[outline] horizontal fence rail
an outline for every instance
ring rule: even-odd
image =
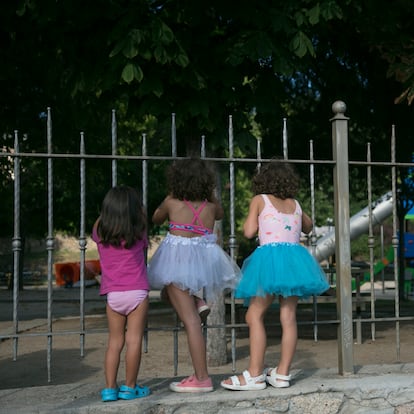
[[[53,338],[57,336],[78,335],[80,342],[80,355],[85,356],[85,336],[105,332],[105,329],[87,329],[85,322],[87,315],[85,289],[85,271],[88,231],[86,225],[87,189],[87,173],[88,161],[110,161],[110,184],[115,186],[120,179],[119,162],[136,163],[137,187],[141,188],[144,205],[148,211],[149,199],[148,192],[152,166],[159,162],[169,163],[176,159],[185,158],[177,155],[177,140],[174,113],[171,120],[171,155],[148,154],[146,133],[141,136],[141,155],[118,155],[118,133],[116,113],[112,110],[111,129],[111,154],[86,154],[86,135],[82,132],[79,138],[79,153],[53,153],[52,141],[53,135],[51,109],[47,109],[47,153],[20,152],[19,133],[14,132],[14,145],[3,149],[0,153],[0,165],[3,171],[8,171],[10,182],[13,186],[13,234],[11,241],[13,268],[9,285],[2,288],[12,288],[12,332],[0,332],[0,341],[12,341],[12,359],[17,360],[19,339],[40,336],[46,337],[48,382],[51,382]],[[333,141],[338,145],[331,160],[316,160],[312,140],[309,144],[309,159],[288,159],[288,130],[285,118],[283,122],[282,149],[284,159],[307,170],[310,198],[310,214],[315,224],[317,199],[316,193],[318,168],[330,168],[336,194],[329,202],[335,205],[333,222],[336,233],[331,233],[329,241],[334,247],[328,257],[319,258],[317,253],[322,239],[316,228],[304,242],[315,256],[322,260],[328,277],[337,290],[335,295],[315,297],[308,301],[301,301],[299,306],[310,306],[312,310],[312,320],[298,320],[298,326],[311,325],[315,342],[319,339],[318,326],[331,325],[338,330],[338,370],[344,374],[353,372],[352,344],[361,342],[363,324],[369,325],[371,338],[375,341],[377,324],[392,322],[395,326],[395,338],[396,360],[400,361],[400,323],[414,321],[414,310],[408,315],[400,313],[402,294],[398,259],[394,263],[393,271],[394,294],[391,299],[394,305],[393,315],[378,316],[378,294],[375,288],[378,278],[374,273],[375,241],[374,229],[383,224],[375,221],[375,208],[378,203],[373,194],[373,169],[387,169],[390,173],[389,193],[388,200],[393,204],[389,216],[392,221],[392,231],[391,244],[394,258],[398,258],[399,250],[397,206],[398,188],[398,170],[414,169],[414,164],[397,162],[395,158],[396,137],[394,126],[391,135],[391,161],[378,162],[371,160],[371,145],[367,145],[367,161],[353,161],[343,157],[347,149],[348,118],[344,117],[345,109],[344,105],[336,103],[333,107],[335,115],[331,120]],[[21,289],[24,284],[22,277],[24,247],[21,226],[21,199],[27,187],[21,183],[22,174],[26,174],[23,163],[28,160],[46,161],[47,176],[46,180],[47,222],[45,249],[47,255],[46,312],[47,330],[34,333],[21,331],[19,323]],[[55,185],[59,178],[55,174],[55,164],[61,160],[74,162],[79,173],[79,305],[79,329],[68,331],[54,331],[54,307],[62,303],[55,300],[56,292],[54,268],[55,236]],[[263,158],[261,142],[258,138],[255,157],[235,157],[233,121],[229,116],[227,157],[206,157],[206,137],[202,136],[200,141],[200,156],[217,164],[228,185],[227,200],[222,200],[228,206],[226,215],[227,235],[223,244],[233,259],[238,260],[239,241],[236,228],[237,172],[247,166],[251,169],[271,160],[276,154]],[[369,261],[366,269],[351,269],[350,245],[352,237],[352,220],[349,216],[349,203],[346,197],[352,197],[348,189],[348,171],[353,168],[362,168],[366,171],[367,193],[367,211],[363,210],[364,232],[368,238]],[[222,299],[226,318],[214,319],[204,327],[207,340],[214,335],[221,335],[226,344],[226,335],[229,333],[233,370],[236,369],[238,332],[248,326],[240,318],[241,303],[229,295]],[[178,368],[178,334],[183,328],[176,317],[175,326],[147,327],[145,338],[145,350],[150,346],[149,336],[153,330],[171,331],[174,338],[174,376]],[[328,303],[336,304],[336,313],[333,318],[323,319],[319,308]],[[405,300],[412,297],[414,280],[405,292]],[[367,282],[369,286],[368,296],[360,291],[361,282]],[[268,323],[267,327],[280,327],[280,323]],[[336,263],[330,263],[334,255]],[[217,187],[223,189],[221,181]]]

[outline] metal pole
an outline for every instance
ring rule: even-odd
[[[145,213],[147,214],[148,198],[148,161],[145,159],[143,159],[142,166],[142,200],[144,208]],[[147,136],[144,132],[142,135],[142,153],[143,157],[147,157],[147,142],[146,140]]]
[[[373,267],[374,260],[374,253],[375,241],[373,231],[373,223],[372,200],[372,168],[370,164],[371,160],[371,146],[369,142],[367,145],[367,160],[368,164],[367,171],[367,180],[368,202],[369,222],[368,243],[370,262],[370,274],[371,308],[371,318],[375,318],[375,291],[374,266]],[[371,339],[375,341],[375,322],[371,322]],[[363,338],[359,338],[360,340]]]
[[[309,146],[310,156],[310,179],[311,201],[311,214],[312,222],[315,223],[315,191],[314,168],[314,163],[311,161],[314,161],[313,140],[310,140]],[[318,339],[318,323],[317,325],[318,317],[317,302],[317,298],[314,294],[313,299],[313,316],[314,324],[313,326],[314,336],[315,343]],[[313,226],[311,234],[311,251],[314,256],[315,253],[316,240],[317,240],[314,228]]]
[[[148,171],[147,160],[143,158],[142,165],[142,200],[144,211],[146,216],[148,216],[148,176]],[[142,135],[142,155],[145,157],[147,154],[147,148],[146,135],[144,132]],[[147,353],[148,351],[148,329],[146,329],[144,333],[144,352]],[[145,257],[148,262],[148,248],[145,252]],[[146,328],[148,328],[148,320],[146,323]]]
[[[230,228],[229,245],[231,258],[235,259],[234,255],[236,246],[235,225],[234,209],[235,197],[234,162],[232,161],[234,154],[234,143],[233,126],[232,117],[230,114],[229,119],[228,135],[229,155],[229,168],[230,190]],[[235,372],[236,354],[236,333],[234,327],[231,330],[231,342],[232,364],[232,368]],[[233,326],[235,323],[235,309],[234,294],[232,291],[231,310],[231,322]]]
[[[205,158],[206,156],[205,139],[205,135],[202,135],[201,138],[201,143],[200,156],[201,158]]]
[[[335,164],[333,173],[334,187],[335,234],[336,244],[337,301],[337,310],[340,322],[338,326],[338,349],[339,373],[343,375],[354,373],[353,360],[353,336],[352,313],[352,294],[351,273],[350,234],[349,193],[348,136],[348,122],[349,118],[345,117],[346,106],[344,102],[337,101],[332,105],[332,109],[335,115],[331,120],[332,124],[333,158]]]
[[[397,232],[397,178],[396,167],[392,166],[391,170],[392,180],[392,189],[393,227],[392,244],[394,252],[394,271],[395,293],[395,315],[398,319],[400,315],[399,309],[400,307],[399,286],[399,271],[398,250],[399,240]],[[395,125],[392,125],[391,144],[391,163],[395,164],[396,160],[395,144],[396,138],[395,129]],[[396,355],[397,361],[400,361],[400,323],[397,318],[396,322]]]
[[[17,338],[18,331],[18,315],[19,293],[20,288],[19,283],[21,250],[22,246],[20,230],[20,164],[21,160],[19,156],[19,150],[18,131],[14,130],[14,151],[15,155],[14,162],[14,233],[12,243],[13,259],[13,330],[16,337],[13,338],[13,360],[17,361],[18,337]]]
[[[117,130],[116,111],[112,109],[111,135],[112,139],[112,154],[114,157],[117,153]],[[112,185],[113,187],[117,185],[117,160],[113,158],[112,163]]]
[[[80,162],[80,235],[79,239],[80,255],[80,354],[82,358],[84,356],[85,334],[85,282],[84,284],[85,276],[85,264],[86,248],[87,244],[85,232],[85,176],[85,159],[81,157]],[[85,155],[85,145],[84,132],[81,132],[80,137],[80,155]]]
[[[171,126],[171,137],[172,153],[172,157],[176,158],[177,154],[176,133],[176,126],[175,113],[172,113]]]
[[[48,204],[48,234],[46,243],[46,247],[48,254],[48,273],[47,277],[48,283],[48,294],[47,313],[48,329],[47,360],[48,382],[51,382],[51,367],[52,345],[53,340],[52,331],[53,327],[52,320],[53,287],[52,276],[53,278],[53,258],[54,246],[53,223],[54,212],[53,211],[53,158],[49,156],[47,162],[47,168],[48,180],[47,184]],[[53,152],[52,145],[52,126],[51,109],[47,107],[47,151],[50,156]]]
[[[283,155],[285,160],[289,159],[288,158],[288,142],[287,123],[287,119],[285,118],[283,118]]]

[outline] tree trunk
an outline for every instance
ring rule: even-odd
[[[227,353],[226,332],[225,328],[212,328],[207,330],[207,361],[209,366],[219,366],[227,363]],[[214,304],[209,304],[211,307],[211,312],[207,320],[208,325],[225,325],[225,310],[224,295],[220,296]],[[218,243],[222,246],[222,221],[217,221],[214,230],[218,237]]]
[[[207,341],[207,361],[209,366],[219,366],[227,364],[227,349],[226,332],[225,328],[211,328],[208,330]],[[215,301],[217,302],[211,305],[211,312],[208,318],[208,325],[224,325],[225,321],[225,309],[224,296]]]

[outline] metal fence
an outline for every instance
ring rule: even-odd
[[[173,113],[171,124],[171,154],[167,156],[147,154],[147,135],[142,135],[141,155],[118,155],[116,113],[112,111],[111,144],[113,153],[105,155],[86,154],[84,133],[80,134],[80,154],[57,154],[52,152],[52,122],[51,109],[47,110],[47,153],[24,153],[19,150],[19,133],[15,132],[13,150],[2,150],[0,162],[12,162],[13,168],[10,174],[14,187],[14,229],[12,239],[13,267],[12,278],[13,304],[13,334],[0,333],[0,340],[11,340],[13,344],[12,359],[18,359],[18,342],[23,336],[39,335],[47,338],[47,360],[48,380],[51,381],[51,358],[54,335],[79,335],[81,357],[85,351],[85,335],[93,333],[85,329],[85,268],[87,241],[87,232],[85,227],[86,181],[86,163],[91,159],[110,159],[112,185],[117,185],[119,160],[137,162],[141,165],[142,193],[145,207],[148,200],[148,164],[163,161],[169,162],[177,158],[175,118]],[[334,229],[321,237],[315,229],[309,238],[309,248],[319,261],[335,256],[334,266],[327,266],[327,275],[335,280],[336,297],[314,297],[311,302],[313,309],[312,321],[297,321],[313,325],[315,342],[318,340],[318,326],[331,323],[338,331],[338,371],[342,374],[354,373],[353,347],[354,339],[360,340],[362,324],[370,324],[372,340],[376,334],[376,324],[386,322],[395,323],[395,336],[396,360],[400,360],[400,322],[414,321],[414,311],[409,315],[400,315],[399,267],[396,259],[392,270],[394,286],[394,313],[385,317],[376,315],[376,276],[374,272],[374,228],[388,218],[392,217],[392,249],[394,257],[398,257],[397,186],[397,168],[414,168],[413,163],[397,163],[395,157],[396,136],[394,127],[391,134],[391,160],[386,162],[371,161],[371,149],[368,143],[366,161],[348,161],[348,119],[345,115],[345,103],[338,101],[333,104],[332,133],[332,144],[333,152],[331,160],[319,160],[314,158],[313,141],[309,142],[309,159],[288,159],[286,119],[283,124],[282,149],[283,157],[293,163],[308,167],[311,199],[311,216],[315,220],[315,170],[320,166],[332,168],[334,191]],[[37,158],[47,160],[47,232],[45,249],[47,253],[47,331],[29,334],[19,331],[19,305],[22,240],[20,207],[22,191],[26,191],[21,186],[21,161],[25,158]],[[54,230],[54,161],[60,158],[72,158],[79,163],[79,195],[80,203],[79,250],[80,254],[79,331],[53,333],[54,261],[55,239]],[[227,156],[216,158],[206,157],[206,146],[205,137],[201,137],[200,156],[226,167],[229,185],[228,217],[228,250],[232,258],[236,259],[238,244],[236,235],[235,212],[236,191],[235,172],[240,166],[248,164],[258,165],[269,161],[273,157],[262,157],[261,141],[257,140],[257,149],[255,158],[236,158],[232,118],[229,116]],[[237,357],[237,330],[247,326],[236,321],[237,303],[231,295],[219,306],[226,307],[230,322],[223,318],[205,327],[207,337],[229,332],[231,336],[231,351],[234,368]],[[367,207],[351,217],[350,211],[349,170],[354,167],[366,169],[367,195]],[[351,242],[363,233],[368,234],[369,268],[362,271],[353,269],[351,257]],[[391,171],[390,189],[382,198],[373,200],[372,187],[372,172],[373,168],[387,168]],[[321,304],[330,300],[336,303],[336,319],[322,320],[317,312]],[[366,281],[369,285],[368,296],[361,296],[359,279],[355,283],[355,275],[360,278],[364,272],[370,274]],[[360,312],[355,313],[354,308],[358,309],[363,305],[369,305],[369,316],[363,318]],[[177,370],[177,339],[174,343],[174,369]],[[407,296],[412,295],[412,281],[408,282]],[[170,329],[176,340],[179,328],[175,327]]]

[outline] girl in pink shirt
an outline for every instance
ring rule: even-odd
[[[149,303],[148,298],[149,285],[147,275],[145,256],[145,251],[148,244],[146,232],[146,218],[139,195],[135,189],[125,186],[118,186],[110,189],[103,200],[101,213],[93,228],[92,237],[97,244],[100,259],[101,271],[101,281],[100,294],[107,296],[106,312],[107,316],[109,333],[108,343],[105,358],[105,372],[106,388],[101,391],[102,402],[113,401],[119,399],[128,400],[147,396],[150,392],[149,387],[136,385],[141,358],[142,341],[147,317]],[[126,345],[125,363],[126,369],[126,375],[125,384],[118,388],[117,383],[117,374],[120,361],[120,356],[125,343]]]

